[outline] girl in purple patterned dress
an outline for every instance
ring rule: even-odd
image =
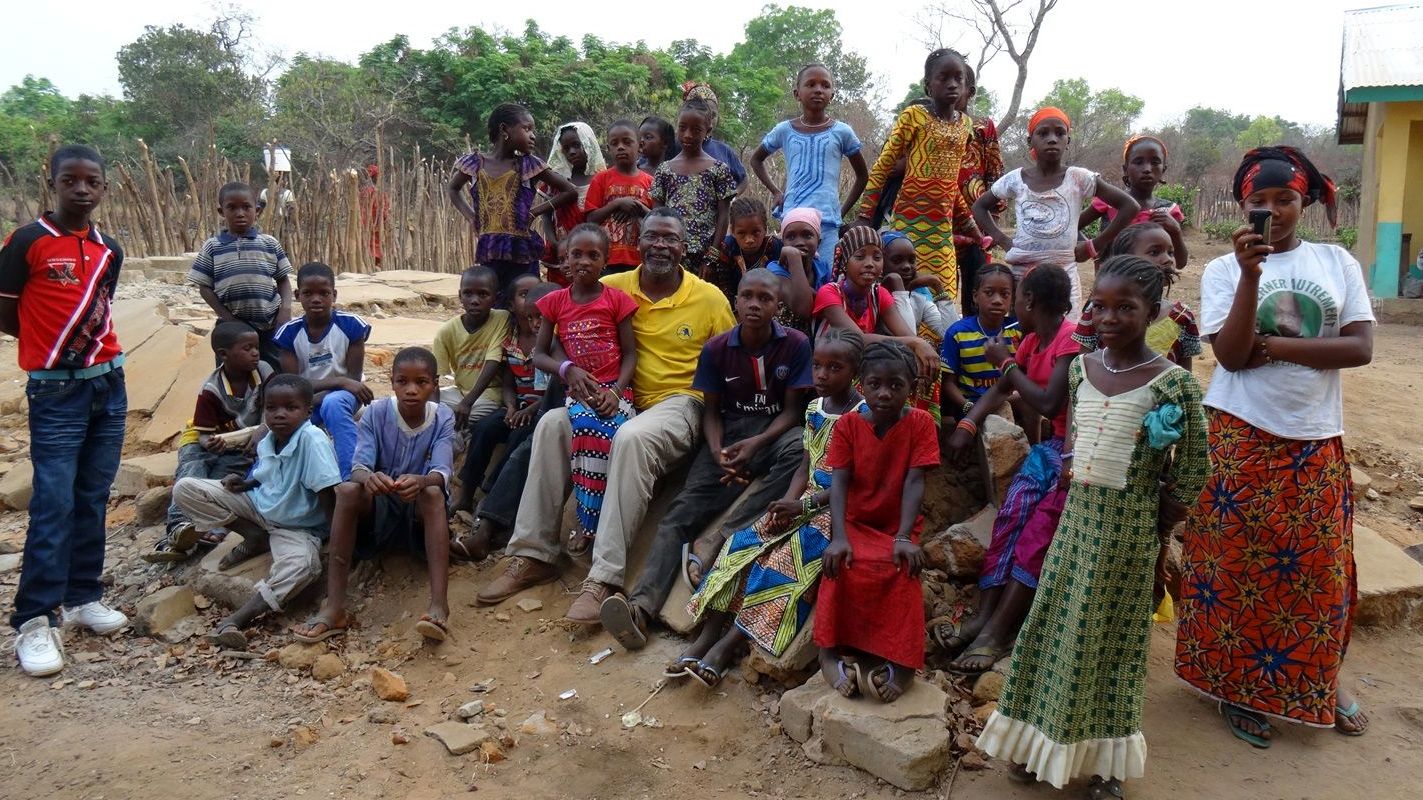
[[[488,130],[493,149],[489,155],[474,152],[460,158],[446,190],[457,211],[469,221],[478,236],[475,261],[493,269],[498,277],[501,308],[505,303],[503,294],[516,277],[536,273],[544,242],[531,226],[537,217],[576,200],[579,192],[566,178],[553,172],[545,161],[531,154],[535,143],[534,121],[529,111],[519,104],[505,102],[490,112]],[[546,201],[535,203],[535,186],[541,180],[557,192]],[[468,199],[462,191],[467,184]]]
[[[686,229],[687,247],[684,265],[694,272],[700,272],[703,264],[717,261],[720,243],[727,233],[730,201],[736,190],[736,179],[727,165],[705,153],[701,147],[711,133],[714,113],[706,101],[694,98],[684,103],[677,121],[677,133],[681,146],[679,154],[661,164],[654,175],[650,194],[655,202],[679,212]]]

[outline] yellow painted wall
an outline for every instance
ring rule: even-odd
[[[1410,263],[1415,263],[1420,247],[1423,247],[1423,121],[1413,120],[1410,125],[1407,164],[1405,173],[1403,203],[1401,220],[1405,234],[1412,234],[1409,252],[1405,254]]]
[[[1372,182],[1377,186],[1377,199],[1372,217],[1366,213],[1360,220],[1360,228],[1372,227],[1376,236],[1364,256],[1370,277],[1370,285],[1377,296],[1390,297],[1396,294],[1399,282],[1398,274],[1402,233],[1406,229],[1414,234],[1409,256],[1416,257],[1418,248],[1423,246],[1423,178],[1423,134],[1415,135],[1415,130],[1423,125],[1423,102],[1373,103],[1370,110],[1370,122],[1376,106],[1382,118],[1374,148],[1373,165],[1375,169],[1373,181],[1364,181],[1364,192]],[[1409,189],[1414,198],[1408,202]]]

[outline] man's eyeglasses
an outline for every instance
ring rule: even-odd
[[[675,245],[680,243],[682,239],[681,235],[677,234],[660,234],[649,232],[642,232],[639,237],[641,241],[651,244]]]

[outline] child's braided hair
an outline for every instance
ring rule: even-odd
[[[929,53],[926,59],[924,69],[924,79],[927,81],[934,66],[938,61],[946,57],[955,57],[962,61],[967,65],[967,58],[961,53],[951,48],[940,48]]]
[[[1134,255],[1116,255],[1108,258],[1103,262],[1097,273],[1097,281],[1110,277],[1118,277],[1138,286],[1148,304],[1156,304],[1162,300],[1165,282],[1162,270],[1150,261]]]
[[[900,368],[906,372],[910,381],[917,380],[917,360],[906,346],[897,341],[891,340],[879,340],[870,344],[865,348],[860,367],[860,373],[863,378],[872,363],[888,362]]]
[[[1118,233],[1108,249],[1108,256],[1123,255],[1131,254],[1139,239],[1147,232],[1153,230],[1166,230],[1160,223],[1147,221],[1130,225]],[[1173,282],[1174,274],[1163,273],[1163,291],[1169,290]]]
[[[863,358],[865,348],[863,335],[858,329],[850,328],[827,327],[816,340],[816,347],[839,344],[849,349],[853,368],[858,369]]]
[[[492,110],[488,119],[488,135],[491,143],[498,142],[500,138],[501,128],[506,126],[514,127],[525,117],[532,117],[526,106],[516,103],[501,103]]]
[[[767,216],[766,208],[761,200],[743,195],[735,198],[731,201],[729,212],[730,225],[744,219],[759,219],[764,222]]]

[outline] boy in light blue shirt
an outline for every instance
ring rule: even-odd
[[[264,424],[268,431],[257,446],[257,461],[249,476],[229,475],[221,480],[184,478],[173,487],[174,502],[184,511],[199,532],[224,527],[245,539],[219,562],[220,569],[227,569],[270,548],[273,563],[267,577],[256,584],[254,594],[244,605],[219,622],[209,641],[225,649],[246,649],[244,629],[268,610],[280,611],[285,601],[320,575],[319,543],[326,531],[335,499],[334,488],[341,483],[341,474],[329,438],[309,422],[314,394],[311,383],[298,375],[281,374],[267,382],[264,398]]]

